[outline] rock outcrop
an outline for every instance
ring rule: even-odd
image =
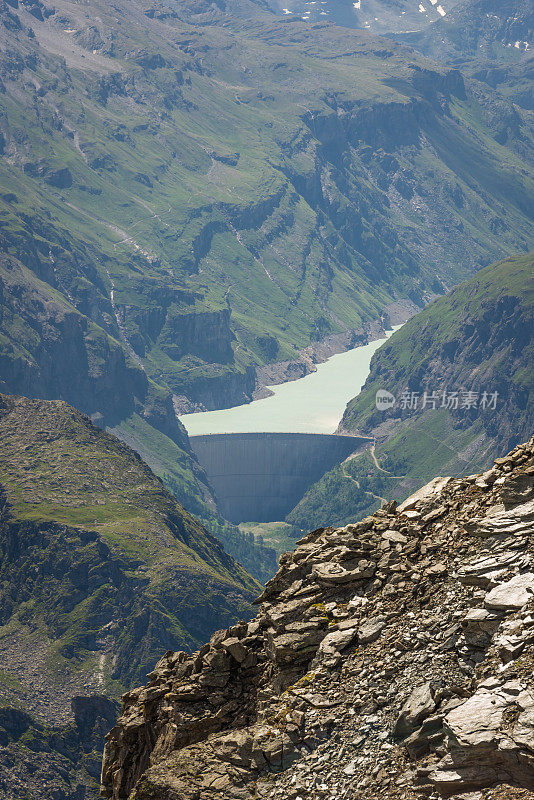
[[[257,618],[218,632],[195,654],[167,652],[149,676],[149,684],[124,695],[122,715],[107,738],[102,777],[102,795],[115,800],[250,800],[258,798],[318,799],[452,797],[464,800],[532,798],[534,790],[534,583],[532,556],[534,508],[534,441],[519,446],[482,475],[436,481],[398,508],[393,502],[357,524],[317,530],[301,539],[295,552],[282,555],[278,572],[263,591]]]

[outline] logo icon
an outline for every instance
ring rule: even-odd
[[[391,393],[384,389],[379,389],[376,393],[375,401],[376,407],[379,411],[385,411],[390,408],[394,406],[396,402],[395,396]]]

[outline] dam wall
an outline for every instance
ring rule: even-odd
[[[224,517],[234,523],[246,521],[281,521],[300,500],[309,487],[325,473],[346,458],[369,440],[356,436],[295,433],[237,433],[233,434],[209,434],[190,437],[191,446],[207,475],[216,496],[219,510]]]

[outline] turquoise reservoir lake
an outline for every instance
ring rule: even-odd
[[[218,433],[275,432],[290,433],[314,433],[331,434],[335,432],[348,401],[359,393],[368,375],[371,358],[386,339],[381,339],[333,356],[325,362],[317,365],[317,371],[297,380],[270,387],[274,394],[270,397],[227,409],[183,415],[180,418],[190,436]],[[402,326],[398,325],[386,334],[386,338]]]

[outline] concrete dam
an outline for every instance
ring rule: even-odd
[[[369,440],[357,436],[297,433],[237,433],[233,434],[209,434],[190,437],[191,446],[207,475],[215,494],[221,514],[231,522],[257,521],[264,522],[282,520],[300,500],[309,487],[325,473],[346,458]]]

